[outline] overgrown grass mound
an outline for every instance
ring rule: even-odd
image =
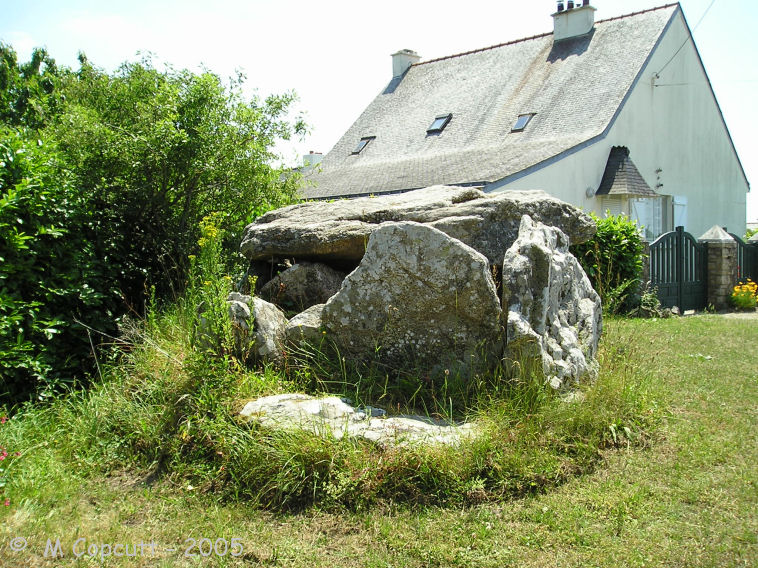
[[[105,370],[102,380],[88,391],[71,393],[44,407],[27,406],[15,413],[8,446],[25,448],[28,456],[7,474],[10,496],[17,486],[47,476],[32,449],[42,444],[55,449],[46,456],[55,466],[87,476],[128,469],[138,470],[147,482],[160,478],[185,483],[228,499],[251,500],[265,508],[290,509],[313,505],[359,508],[381,501],[463,504],[537,492],[594,468],[604,448],[645,443],[659,415],[657,395],[645,371],[629,361],[629,338],[608,338],[601,353],[601,374],[595,383],[582,388],[574,402],[563,401],[549,388],[528,377],[492,386],[492,377],[481,379],[489,388],[450,392],[435,384],[416,391],[410,405],[400,406],[391,392],[360,388],[361,377],[343,367],[303,366],[284,371],[246,369],[230,354],[214,357],[194,346],[190,306],[178,305],[127,329],[128,346],[121,361]],[[437,417],[474,419],[481,424],[481,435],[456,447],[433,446],[383,449],[369,443],[293,431],[274,431],[240,422],[236,415],[243,401],[270,394],[295,391],[317,393],[325,387],[332,393],[366,396],[362,401],[397,411],[427,412]],[[459,399],[448,412],[434,401],[451,400],[454,393]]]

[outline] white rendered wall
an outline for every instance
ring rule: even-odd
[[[654,74],[663,68],[687,37],[687,31],[682,15],[679,10],[628,99],[605,137],[575,153],[522,178],[504,184],[494,183],[492,189],[542,189],[559,198],[599,214],[603,213],[602,200],[598,197],[586,198],[586,187],[597,190],[612,146],[626,146],[630,151],[630,157],[650,187],[660,194],[685,197],[688,204],[686,229],[697,237],[714,225],[725,226],[735,234],[743,234],[746,226],[746,194],[748,187],[724,126],[720,113],[692,42],[688,41],[657,79]]]

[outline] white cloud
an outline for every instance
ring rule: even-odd
[[[36,41],[30,34],[22,31],[12,31],[4,33],[2,39],[3,42],[11,45],[15,50],[20,61],[26,61],[30,59],[33,49],[41,45],[40,42]]]

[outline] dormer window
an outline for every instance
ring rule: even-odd
[[[528,114],[523,114],[518,116],[517,120],[512,129],[512,132],[518,132],[523,131],[532,118],[536,113],[530,113]]]
[[[369,137],[365,137],[361,138],[354,150],[350,153],[354,155],[360,154],[363,149],[373,140],[375,139],[375,136],[371,136]]]
[[[450,113],[445,115],[437,116],[427,130],[427,134],[436,134],[441,133],[446,126],[452,118],[452,114]]]

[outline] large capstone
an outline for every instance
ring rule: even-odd
[[[479,251],[493,265],[500,266],[506,251],[516,239],[521,218],[525,214],[547,225],[557,227],[567,235],[573,244],[584,242],[594,235],[596,228],[590,217],[575,207],[550,196],[542,191],[508,191],[488,194],[478,189],[444,186],[434,186],[401,194],[323,202],[310,202],[287,207],[267,213],[246,227],[240,250],[250,261],[264,261],[281,258],[319,259],[332,265],[344,263],[352,268],[363,257],[370,235],[385,222],[413,221],[435,228]]]
[[[433,227],[412,222],[382,224],[371,233],[364,256],[358,268],[348,275],[337,294],[330,298],[322,311],[322,324],[342,354],[359,360],[374,359],[394,369],[421,370],[434,374],[445,371],[468,374],[499,359],[502,349],[502,312],[487,258],[469,246]]]
[[[538,371],[556,389],[568,387],[584,378],[591,378],[596,372],[595,354],[602,327],[600,298],[591,285],[582,267],[568,250],[569,239],[561,230],[532,220],[529,216],[524,216],[521,222],[518,238],[505,254],[502,275],[503,308],[506,315],[506,337],[505,360],[517,369],[524,368]]]

